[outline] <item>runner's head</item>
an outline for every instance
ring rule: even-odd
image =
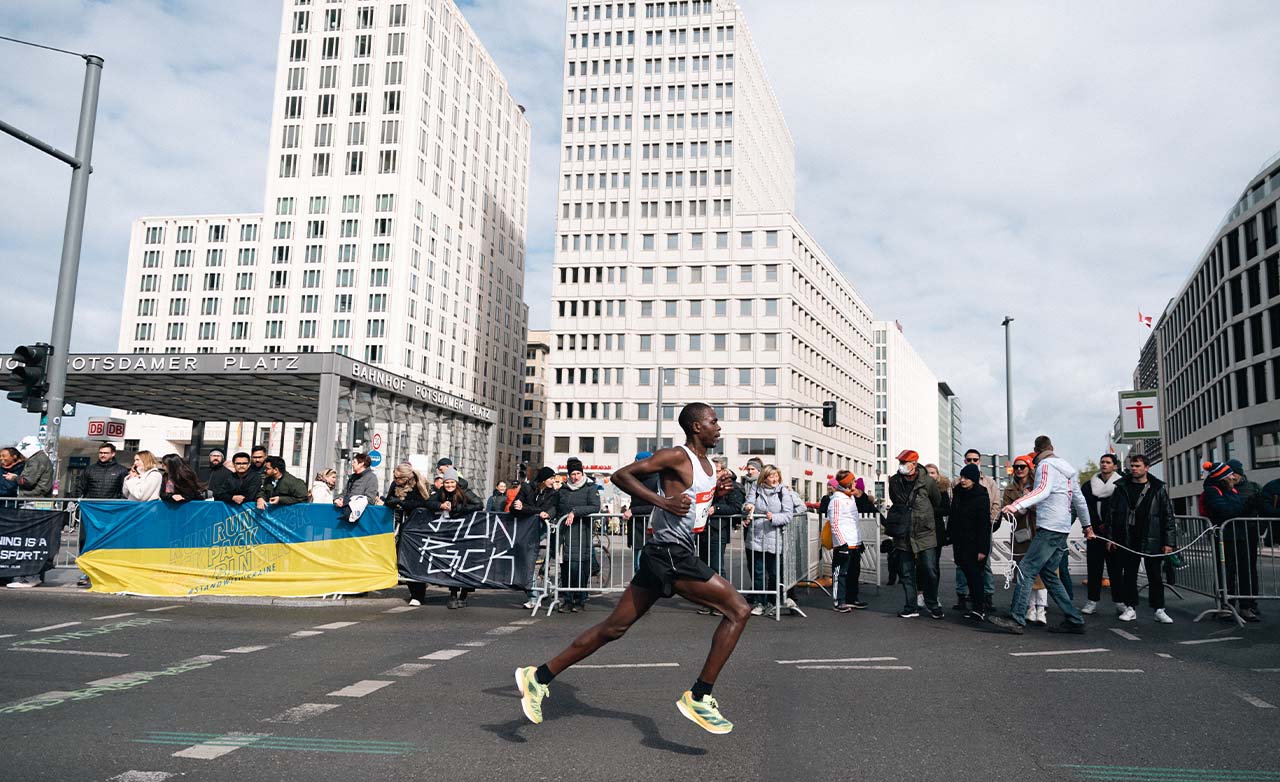
[[[714,410],[711,406],[704,403],[690,403],[683,408],[679,416],[678,421],[690,442],[697,442],[708,448],[712,447],[718,442],[720,434],[720,426]]]

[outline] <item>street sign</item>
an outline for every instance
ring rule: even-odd
[[[378,467],[382,461],[382,454],[377,450],[372,450],[367,453],[369,458],[371,467]]]
[[[382,445],[382,435],[379,433],[374,433],[371,440],[372,449],[376,451],[381,449]]]
[[[1121,422],[1120,442],[1128,442],[1160,437],[1160,427],[1158,391],[1154,389],[1119,391],[1120,418]]]
[[[90,458],[86,456],[71,456],[68,461],[68,467],[71,469],[85,469],[89,467],[90,462]]]
[[[126,425],[125,420],[113,418],[89,418],[87,428],[87,437],[94,438],[102,438],[112,440],[121,440],[125,439]]]

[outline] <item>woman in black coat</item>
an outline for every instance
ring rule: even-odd
[[[977,465],[967,464],[962,470],[958,482],[952,488],[948,533],[957,567],[964,572],[969,584],[982,584],[983,561],[990,555],[991,541],[990,506],[986,488],[979,483],[980,473]],[[985,620],[981,605],[975,605],[965,616],[972,619]]]
[[[435,516],[459,519],[484,510],[484,504],[474,493],[460,485],[458,473],[452,466],[443,473],[443,483],[426,502],[427,509]],[[469,588],[450,587],[450,599],[446,607],[453,609],[465,608],[467,598],[473,590]]]
[[[555,523],[559,516],[559,495],[555,483],[555,472],[552,468],[544,466],[536,475],[533,482],[522,484],[511,506],[511,513],[521,520],[528,520],[543,524],[543,533],[534,545],[535,549],[540,547],[541,540],[545,535],[547,522]],[[532,609],[537,605],[538,596],[536,572],[533,581],[526,590],[527,601],[524,607]],[[534,551],[533,555],[535,560],[538,552]]]
[[[393,478],[389,492],[383,499],[383,504],[394,511],[397,522],[397,541],[399,529],[409,522],[415,511],[427,508],[427,504],[432,492],[432,487],[421,474],[416,471],[410,463],[405,462],[396,466],[393,471]],[[409,605],[420,606],[425,599],[426,585],[420,582],[410,581],[407,584],[410,595]]]

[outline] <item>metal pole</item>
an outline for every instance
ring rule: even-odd
[[[653,452],[656,452],[662,448],[662,427],[663,411],[662,407],[663,385],[663,369],[660,365],[657,369],[657,381],[656,426],[655,441]]]
[[[86,70],[75,150],[75,156],[81,165],[73,169],[56,296],[51,340],[52,356],[49,362],[49,387],[46,397],[49,423],[45,450],[51,461],[54,478],[53,495],[58,495],[59,441],[68,367],[68,359],[84,224],[92,151],[103,59],[95,55],[84,55]]]
[[[1012,400],[1011,340],[1011,332],[1010,325],[1015,318],[1006,315],[1002,324],[1005,330],[1006,387],[1007,429],[1007,455],[1011,461],[1014,457],[1014,422]]]

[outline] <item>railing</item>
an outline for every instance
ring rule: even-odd
[[[1250,614],[1256,612],[1258,600],[1280,600],[1280,549],[1277,545],[1277,537],[1280,533],[1280,518],[1241,517],[1225,521],[1217,532],[1222,554],[1219,571],[1222,601],[1238,623],[1254,618]]]

